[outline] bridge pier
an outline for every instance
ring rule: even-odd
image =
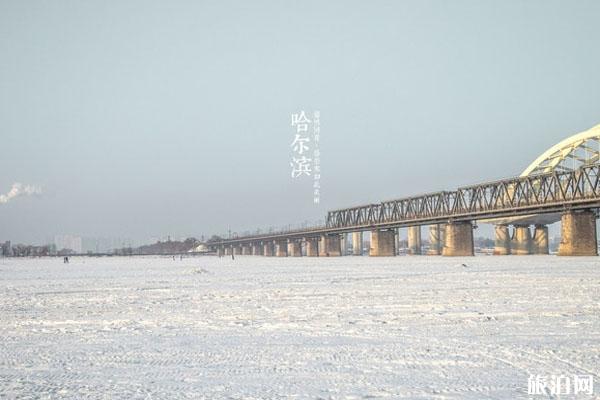
[[[429,225],[429,234],[430,248],[428,252],[429,255],[441,255],[443,249],[445,232],[444,228],[441,224]]]
[[[371,231],[371,242],[369,256],[396,256],[395,243],[395,232],[392,228],[392,230],[375,230]]]
[[[348,254],[348,237],[346,233],[342,233],[341,235],[340,233],[340,247],[341,255],[343,255],[343,256]]]
[[[525,226],[515,225],[514,230],[513,236],[511,244],[511,254],[518,255],[527,255],[531,254],[532,242],[531,234],[529,226]]]
[[[338,234],[328,235],[326,234],[321,236],[321,239],[319,249],[319,256],[341,256],[341,250],[340,237]]]
[[[598,256],[597,246],[596,215],[592,210],[585,210],[583,211],[572,211],[564,213],[561,218],[561,240],[558,252],[559,256]]]
[[[446,235],[442,255],[445,256],[474,256],[473,226],[470,221],[464,222],[451,222],[446,225],[445,234]]]
[[[264,256],[270,257],[274,256],[274,245],[272,242],[268,241],[263,243],[263,252]]]
[[[495,225],[495,245],[493,255],[507,255],[511,254],[511,239],[508,225]]]
[[[243,245],[242,247],[241,254],[244,255],[249,255],[251,254],[251,250],[249,245]]]
[[[318,238],[315,237],[305,238],[306,246],[306,256],[309,257],[318,257],[319,255],[319,245],[318,247],[319,242]]]
[[[224,254],[227,255],[231,255],[232,251],[232,247],[228,246],[227,245],[224,249]]]
[[[360,232],[353,232],[352,235],[352,244],[353,250],[352,254],[356,256],[362,256],[363,252],[363,236],[362,231],[358,231]]]
[[[288,244],[286,239],[275,240],[275,256],[278,257],[287,257],[288,255]]]
[[[532,241],[533,242],[532,247],[532,254],[540,254],[545,255],[549,254],[548,229],[547,225],[535,225],[534,233]]]
[[[413,255],[421,255],[421,226],[412,226],[408,228],[408,254]]]
[[[224,254],[224,248],[222,246],[218,246],[216,252],[218,257],[222,257]]]
[[[252,246],[252,255],[264,255],[264,247],[262,244],[258,243],[254,243]]]
[[[301,241],[297,239],[293,239],[289,240],[287,249],[288,253],[291,257],[301,257],[302,255],[302,250]]]

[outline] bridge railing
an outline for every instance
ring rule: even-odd
[[[418,196],[332,211],[328,212],[326,223],[327,228],[339,228],[355,226],[364,226],[407,221],[440,218],[450,218],[466,215],[476,216],[480,214],[488,214],[493,211],[519,209],[556,204],[564,205],[586,199],[600,199],[600,164],[580,168],[576,171],[562,172],[515,178],[463,187],[453,191],[444,191]]]
[[[221,236],[221,240],[211,242],[210,244],[244,240],[244,241],[259,240],[263,238],[268,238],[281,235],[291,235],[308,231],[317,231],[326,229],[325,220],[319,220],[321,221],[305,222],[299,225],[288,225],[284,227],[276,228],[272,227],[265,229],[259,229],[252,232],[248,231],[244,231],[240,233],[236,232],[232,232]]]

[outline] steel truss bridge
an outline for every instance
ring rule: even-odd
[[[381,230],[412,226],[438,224],[530,215],[553,214],[579,210],[598,210],[600,206],[600,164],[595,163],[582,166],[575,170],[562,172],[556,169],[552,172],[488,182],[459,188],[453,191],[443,191],[418,196],[335,210],[328,212],[325,225],[310,228],[239,237],[207,243],[211,247],[240,245],[286,239],[290,240],[368,230]]]

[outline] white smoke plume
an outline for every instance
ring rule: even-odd
[[[27,185],[22,184],[17,182],[13,184],[10,191],[6,194],[0,194],[0,204],[4,204],[18,197],[24,196],[28,196],[37,194],[41,194],[42,192],[41,188],[37,186]]]

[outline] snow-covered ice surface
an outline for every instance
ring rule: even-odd
[[[172,260],[164,257],[104,258],[72,258],[70,264],[62,264],[62,259],[0,259],[0,398],[96,398],[153,399],[166,398],[249,399],[313,398],[330,399],[394,398],[431,399],[511,399],[548,397],[527,395],[528,374],[593,374],[596,384],[594,397],[600,392],[600,259],[545,256],[522,256],[459,258],[423,257],[372,258],[366,257],[317,258],[273,258],[240,256],[235,259],[203,257]]]

